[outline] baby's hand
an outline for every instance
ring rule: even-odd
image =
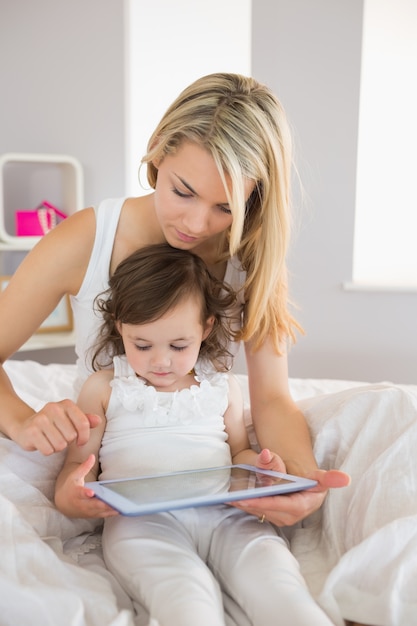
[[[257,459],[256,466],[262,469],[271,470],[286,473],[286,467],[284,462],[279,455],[270,451],[269,449],[263,449],[259,454]]]
[[[66,478],[55,492],[55,504],[60,511],[69,517],[88,518],[104,518],[118,515],[118,512],[113,509],[108,505],[97,498],[92,490],[85,486],[85,478],[94,465],[95,461],[94,455],[90,455],[87,459],[68,474]]]

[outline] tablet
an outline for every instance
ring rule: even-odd
[[[88,482],[84,485],[93,490],[96,496],[124,515],[135,516],[185,508],[214,505],[233,501],[288,493],[308,489],[316,485],[316,481],[287,474],[257,468],[253,466],[240,464],[203,469],[181,471],[123,479]]]

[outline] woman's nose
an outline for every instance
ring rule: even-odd
[[[184,225],[187,230],[186,234],[193,236],[197,235],[201,233],[207,232],[209,223],[209,208],[201,204],[196,203],[191,207],[189,208],[187,212],[183,218]]]

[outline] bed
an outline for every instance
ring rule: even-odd
[[[338,467],[352,475],[352,485],[346,489],[332,491],[322,509],[291,530],[290,542],[309,587],[336,626],[344,626],[344,618],[377,626],[410,626],[417,623],[417,600],[415,594],[417,565],[417,386],[347,381],[290,379],[292,394],[306,415],[313,437],[316,457],[322,468]],[[135,617],[129,600],[104,566],[100,545],[100,529],[92,520],[68,520],[53,507],[54,480],[64,458],[60,453],[47,458],[35,452],[25,452],[5,437],[0,437],[0,626],[29,624],[35,626],[156,626],[153,620]],[[36,362],[10,360],[5,367],[18,393],[36,410],[46,402],[71,396],[76,366],[58,364],[42,365]],[[239,379],[248,406],[247,376],[239,375]]]

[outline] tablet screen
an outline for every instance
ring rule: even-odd
[[[99,481],[85,484],[94,490],[96,495],[122,513],[128,515],[135,515],[195,506],[204,506],[244,499],[291,492],[309,488],[315,485],[315,481],[243,465],[235,465],[213,468],[176,472],[165,474],[124,479]]]
[[[239,467],[222,467],[208,470],[175,473],[170,475],[154,476],[150,478],[140,478],[117,482],[106,483],[105,486],[109,489],[137,504],[141,504],[194,497],[223,492],[244,491],[277,485],[290,484],[290,480],[276,476],[272,476]]]

